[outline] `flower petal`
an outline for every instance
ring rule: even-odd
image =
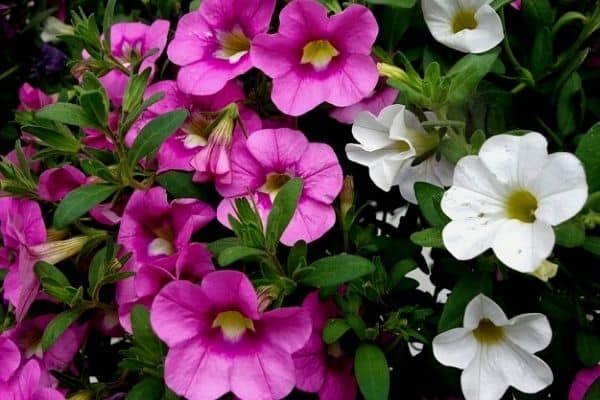
[[[465,310],[463,322],[464,327],[472,330],[478,327],[481,320],[486,319],[490,320],[495,326],[503,326],[507,324],[508,320],[503,310],[491,299],[483,294],[479,294],[469,302]]]
[[[552,329],[546,316],[539,313],[531,313],[527,314],[522,314],[509,320],[507,325],[503,328],[507,337],[516,345],[530,353],[534,353],[542,350],[550,344],[552,337]]]
[[[492,244],[492,248],[496,256],[507,266],[520,272],[529,273],[535,271],[544,260],[551,254],[555,241],[555,235],[551,226],[539,220],[532,223],[525,223],[515,219],[505,221],[498,231]]]
[[[310,76],[305,76],[300,72],[294,70],[282,76],[274,78],[271,96],[274,104],[284,113],[293,116],[298,116],[306,113],[325,101],[326,101],[329,89],[328,85],[320,81],[316,81]],[[354,101],[361,100],[359,98]]]
[[[302,307],[286,307],[270,311],[263,314],[260,321],[260,327],[263,337],[275,346],[279,347],[290,353],[292,353],[302,348],[307,341],[312,331],[311,320],[307,312]]]
[[[376,64],[371,55],[355,54],[345,56],[337,72],[332,74],[324,81],[317,85],[311,85],[309,89],[313,90],[318,86],[323,86],[329,89],[326,97],[322,99],[327,102],[338,107],[349,106],[361,100],[369,95],[375,88],[379,79],[379,75]],[[303,91],[302,95],[307,95]]]
[[[488,354],[489,346],[484,346],[479,348],[474,359],[461,374],[461,383],[462,391],[466,400],[497,400],[501,398],[509,386],[502,374],[498,372],[497,361],[493,355]]]
[[[303,190],[303,194],[313,199],[327,204],[331,204],[341,191],[343,182],[343,173],[340,164],[334,151],[329,145],[321,143],[309,143],[301,157],[296,164],[295,171],[298,176],[302,177],[304,183]]]
[[[184,66],[195,62],[201,59],[205,56],[208,49],[206,45],[207,38],[206,33],[212,30],[201,14],[197,12],[191,12],[181,17],[177,25],[175,36],[167,48],[167,54],[170,61],[177,65]]]
[[[435,358],[443,365],[464,369],[471,363],[477,352],[477,342],[470,329],[464,328],[455,328],[442,333],[435,337],[432,344]]]
[[[502,227],[503,221],[494,218],[486,217],[480,218],[472,218],[452,221],[443,228],[442,235],[444,246],[453,256],[459,260],[469,260],[481,254],[492,246],[497,235],[498,230]]]
[[[372,12],[366,7],[354,4],[352,4],[339,13],[332,15],[329,20],[328,30],[333,37],[334,46],[339,50],[346,53],[354,53],[370,55],[374,43],[378,33],[378,25]]]
[[[219,311],[229,311],[233,310],[241,312],[246,317],[254,320],[259,318],[257,296],[253,286],[248,277],[239,271],[231,270],[223,270],[214,272],[205,276],[201,284],[201,290],[208,303]]]
[[[308,145],[308,141],[304,135],[299,131],[286,128],[280,128],[278,129],[268,129],[258,130],[248,137],[247,142],[247,148],[251,155],[263,166],[266,171],[282,173],[287,172],[302,156]]]
[[[288,226],[285,230],[281,238],[281,242],[287,246],[293,246],[299,240],[303,240],[309,243],[323,236],[327,231],[333,227],[336,219],[335,212],[332,206],[313,200],[307,197],[301,197],[296,210]]]
[[[551,369],[544,361],[513,344],[509,342],[503,342],[502,344],[494,346],[490,346],[489,352],[491,360],[494,360],[508,384],[525,393],[536,393],[548,386],[553,382],[553,374]]]
[[[0,368],[0,381],[8,381],[19,366],[21,362],[21,354],[19,348],[9,339],[5,337],[0,337],[0,365],[2,365],[2,368]]]

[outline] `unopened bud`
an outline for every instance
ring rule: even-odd
[[[558,269],[558,265],[547,260],[544,260],[537,269],[533,272],[531,274],[539,279],[544,282],[548,282],[548,280],[556,276]]]
[[[353,177],[350,175],[346,175],[344,178],[342,190],[340,196],[340,210],[342,219],[344,219],[349,211],[352,207],[354,203],[354,188]]]
[[[54,16],[47,17],[47,19],[43,30],[41,34],[41,38],[43,42],[57,42],[61,40],[57,37],[60,35],[73,35],[74,31],[73,26],[66,24],[62,21]]]
[[[88,242],[89,238],[88,236],[77,236],[69,239],[57,241],[50,241],[37,245],[29,247],[30,253],[35,259],[47,262],[51,264],[55,264],[79,253],[82,249],[84,245]]]
[[[279,289],[272,285],[268,285],[266,286],[261,286],[257,288],[257,293],[259,305],[258,306],[258,311],[261,312],[265,311],[271,304],[274,300],[278,298],[279,294]]]
[[[389,78],[397,79],[405,82],[409,82],[409,77],[407,73],[402,69],[394,65],[389,64],[385,63],[378,63],[377,66],[380,77],[381,76]]]

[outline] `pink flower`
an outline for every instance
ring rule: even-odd
[[[8,382],[12,376],[21,364],[21,354],[19,349],[15,343],[5,336],[0,336],[0,365],[3,365],[0,369],[0,386],[4,383]]]
[[[58,94],[48,95],[38,88],[32,86],[28,83],[24,83],[19,90],[19,99],[21,104],[17,107],[19,111],[31,111],[38,110],[46,106],[57,102],[58,98]]]
[[[166,20],[156,20],[150,25],[136,22],[118,23],[111,26],[111,50],[112,54],[125,68],[130,69],[133,63],[137,60],[144,59],[139,68],[140,72],[150,67],[153,75],[155,67],[155,63],[162,53],[166,45],[169,28],[169,22]],[[112,70],[100,78],[101,82],[106,89],[108,95],[112,102],[118,106],[121,105],[124,93],[128,80],[128,76],[122,72],[117,70]],[[158,50],[153,55],[147,56],[150,50]]]
[[[514,8],[518,10],[520,10],[522,5],[522,0],[516,0],[512,2],[511,1],[511,6]]]
[[[312,324],[312,333],[308,341],[303,348],[293,354],[296,371],[297,388],[304,391],[318,393],[321,400],[343,400],[356,398],[357,384],[352,372],[353,362],[352,358],[344,354],[338,342],[328,345],[323,342],[322,336],[325,325],[329,319],[339,316],[340,312],[332,301],[320,302],[317,292],[312,292],[305,299],[302,306],[311,316]]]
[[[177,281],[169,284],[156,296],[151,309],[151,321],[153,329],[169,348],[165,363],[165,381],[168,387],[178,394],[190,400],[216,399],[231,391],[239,398],[245,400],[281,399],[291,392],[295,384],[294,366],[291,354],[299,349],[306,343],[311,331],[310,318],[301,307],[286,307],[263,313],[259,312],[257,295],[248,278],[239,271],[223,270],[206,275],[199,286],[185,281]]]
[[[117,286],[116,300],[119,305],[119,314],[122,326],[127,330],[131,330],[129,316],[132,306],[139,303],[149,305],[157,292],[167,283],[176,279],[187,279],[198,280],[205,274],[214,269],[210,254],[203,244],[190,242],[192,235],[211,221],[214,217],[214,212],[209,205],[194,199],[177,199],[168,204],[166,191],[160,186],[144,191],[137,191],[133,193],[125,209],[121,222],[118,238],[118,242],[124,247],[124,251],[132,253],[132,258],[124,270],[136,272],[136,276],[119,282]]]
[[[330,112],[330,116],[341,123],[352,124],[359,113],[363,111],[368,111],[375,115],[378,115],[382,109],[394,103],[398,95],[399,91],[396,89],[389,87],[384,79],[380,79],[377,86],[369,96],[356,103],[346,107],[340,107],[335,109]]]
[[[197,96],[185,94],[179,90],[175,81],[162,81],[148,87],[144,95],[145,99],[156,93],[162,92],[166,95],[162,100],[151,106],[134,125],[126,137],[126,142],[130,147],[142,128],[151,120],[160,115],[176,109],[184,108],[189,111],[189,116],[180,129],[164,142],[157,153],[158,169],[159,173],[170,170],[194,171],[190,161],[208,144],[211,132],[206,129],[213,120],[215,113],[231,103],[241,102],[245,96],[241,86],[235,81],[230,82],[219,92],[210,96]],[[261,121],[257,114],[245,106],[238,104],[239,112],[245,127],[249,131],[260,129]],[[235,135],[242,135],[239,126],[235,130]]]
[[[12,340],[20,349],[24,360],[31,359],[35,359],[39,361],[42,368],[42,373],[46,375],[47,380],[56,381],[49,373],[50,370],[57,370],[64,371],[70,367],[75,356],[81,347],[88,331],[87,325],[72,324],[69,328],[67,328],[50,348],[45,351],[42,350],[41,343],[42,336],[45,329],[55,315],[43,315],[20,323],[5,333],[4,336]]]
[[[13,374],[9,381],[5,382],[0,381],[0,398],[14,400],[64,400],[66,397],[56,390],[49,387],[47,382],[44,382],[39,363],[35,360],[31,360]]]
[[[236,0],[204,0],[198,10],[185,15],[180,19],[173,39],[169,45],[167,52],[170,61],[181,67],[177,77],[177,83],[182,91],[196,95],[211,95],[221,90],[229,81],[251,69],[252,65],[249,54],[251,40],[257,35],[267,31],[275,5],[275,0],[245,0],[242,5]]]
[[[99,150],[103,150],[114,151],[115,146],[111,139],[110,139],[101,131],[90,128],[82,128],[85,135],[83,139],[83,143],[87,146],[94,149]],[[110,111],[108,115],[108,127],[110,131],[116,134],[118,129],[118,124],[120,116],[120,111]]]
[[[309,143],[301,132],[285,128],[259,130],[250,135],[246,142],[242,141],[234,142],[232,153],[232,183],[228,185],[216,182],[216,188],[224,198],[218,207],[217,216],[222,225],[229,226],[228,215],[236,216],[232,206],[236,197],[249,196],[256,204],[261,215],[265,220],[272,207],[272,203],[280,189],[294,176],[303,179],[303,188],[296,211],[290,223],[284,232],[281,241],[289,247],[299,240],[311,242],[325,234],[334,224],[336,218],[332,203],[341,190],[343,181],[342,171],[335,153],[330,146],[320,143]]]
[[[29,169],[34,172],[38,172],[40,165],[40,161],[34,161],[33,158],[36,155],[37,151],[33,145],[29,144],[22,148],[25,158],[28,162]],[[7,161],[18,167],[20,166],[17,155],[16,150],[12,150],[5,156]]]
[[[76,168],[70,165],[63,165],[65,166],[50,169],[43,171],[39,178],[38,191],[40,198],[47,201],[60,201],[71,191],[81,186],[86,182],[86,178],[85,174]]]
[[[297,116],[305,113],[323,102],[327,102],[339,107],[344,107],[354,104],[370,94],[376,86],[378,79],[378,73],[375,62],[371,56],[372,47],[378,32],[377,22],[368,8],[357,5],[350,5],[341,13],[328,17],[326,7],[314,0],[293,0],[280,12],[279,32],[271,35],[265,34],[258,35],[252,42],[251,56],[254,65],[273,79],[272,100],[279,109],[287,114]]]
[[[596,380],[600,378],[600,365],[596,365],[596,366],[579,371],[575,377],[569,392],[568,400],[583,400],[587,392],[592,385]]]

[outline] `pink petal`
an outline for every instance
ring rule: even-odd
[[[170,348],[165,361],[165,381],[168,387],[176,393],[190,400],[210,400],[219,398],[230,391],[229,379],[230,371],[233,363],[230,359],[211,353],[201,340],[193,339]]]
[[[366,7],[354,4],[349,6],[342,12],[331,16],[328,27],[329,35],[334,37],[334,46],[338,51],[346,53],[354,53],[367,55],[371,54],[372,48],[378,33],[378,24],[372,12]]]
[[[69,164],[61,167],[47,169],[40,175],[38,187],[38,193],[42,199],[49,201],[60,201],[72,190],[77,188],[85,183],[86,179],[85,174]]]
[[[154,331],[170,348],[197,336],[206,329],[210,329],[212,322],[207,314],[209,310],[205,309],[210,303],[210,299],[206,297],[203,290],[198,286],[186,281],[175,281],[166,285],[158,294],[152,303],[151,312],[151,323]]]
[[[19,366],[21,361],[21,355],[19,350],[15,343],[14,343],[9,339],[5,337],[0,337],[0,365],[2,365],[2,368],[0,368],[0,381],[8,381]]]
[[[297,209],[288,226],[282,235],[281,242],[287,246],[293,246],[297,240],[303,240],[309,243],[319,238],[327,232],[335,224],[336,218],[334,208],[306,197],[301,197]]]
[[[375,61],[370,55],[352,54],[348,55],[344,55],[340,62],[340,70],[336,73],[329,76],[326,81],[321,83],[331,88],[325,100],[329,103],[339,107],[351,105],[368,96],[376,87],[379,77]]]
[[[357,388],[356,381],[352,373],[352,360],[348,361],[345,366],[334,368],[329,368],[329,369],[326,375],[325,381],[319,393],[320,400],[339,400],[352,399],[356,398]]]
[[[264,338],[274,345],[290,353],[292,353],[302,348],[308,340],[312,330],[311,321],[309,315],[303,308],[297,307],[286,307],[277,309],[264,313],[260,321],[260,330]]]
[[[327,9],[321,4],[312,0],[297,0],[289,3],[281,12],[279,16],[280,23],[278,32],[288,38],[291,38],[306,42],[308,38],[312,39],[316,37],[327,37],[327,27],[329,23],[327,16]]]
[[[179,252],[179,256],[176,263],[176,275],[178,279],[198,280],[207,274],[215,270],[212,260],[212,253],[210,253],[204,244],[198,243],[190,243]]]
[[[181,198],[174,200],[171,204],[171,208],[170,212],[171,218],[176,235],[176,245],[179,247],[183,246],[189,242],[192,235],[200,229],[205,226],[215,218],[215,211],[207,204],[195,199],[185,199]]]
[[[146,62],[153,63],[160,57],[167,43],[168,34],[170,25],[169,21],[160,19],[154,21],[148,28],[146,32],[142,49],[143,56],[154,49],[158,50],[155,54],[147,58],[146,57]]]
[[[299,159],[303,154],[308,144],[306,137],[301,132],[285,128],[278,129],[266,129],[257,131],[248,138],[247,143],[248,150],[257,161],[268,171],[284,173],[291,168]]]
[[[286,114],[293,116],[299,116],[311,110],[327,99],[329,91],[337,89],[337,85],[330,87],[314,79],[310,76],[305,76],[300,71],[293,70],[281,77],[274,78],[271,96],[273,102],[277,108]],[[356,102],[361,98],[354,100]],[[353,103],[351,102],[345,105]]]
[[[265,174],[261,165],[251,154],[247,149],[245,140],[234,140],[231,152],[231,184],[226,184],[219,181],[215,182],[215,186],[220,195],[224,197],[234,197],[247,195],[261,186],[264,182],[264,178]]]
[[[328,204],[331,204],[339,194],[342,188],[343,182],[343,173],[335,152],[329,145],[320,143],[310,143],[306,148],[296,165],[296,174],[302,177],[304,182],[303,190],[303,194],[317,201]]]
[[[328,320],[341,315],[339,310],[333,301],[330,300],[326,301],[321,301],[319,298],[319,291],[313,291],[307,295],[301,306],[310,314],[313,330],[315,332],[320,336]]]
[[[296,49],[290,45],[289,39],[279,34],[260,34],[253,39],[250,52],[252,63],[269,77],[274,78],[279,78],[291,71],[298,62],[298,57]]]
[[[324,344],[320,335],[312,334],[306,345],[310,350],[304,348],[293,354],[293,358],[295,366],[296,376],[296,387],[303,391],[315,393],[320,390],[325,380],[327,369]]]
[[[34,266],[39,260],[33,257],[28,250],[23,245],[19,252],[19,264],[18,268],[19,272],[19,278],[20,290],[18,302],[15,306],[15,314],[18,322],[22,321],[27,313],[31,305],[39,293],[40,284],[34,272]]]
[[[397,97],[399,92],[398,90],[387,86],[384,81],[384,87],[375,91],[372,95],[352,105],[335,109],[330,112],[330,116],[340,122],[348,124],[352,124],[359,113],[363,111],[367,111],[378,116],[382,109],[394,103]]]
[[[169,60],[175,64],[182,66],[191,64],[205,57],[207,48],[205,44],[206,39],[204,35],[212,30],[202,15],[198,12],[191,12],[181,17],[178,23],[175,36],[168,46],[167,53]]]
[[[233,310],[241,312],[246,317],[254,320],[259,318],[257,296],[253,286],[248,277],[239,271],[231,270],[221,270],[206,275],[202,281],[201,286],[201,290],[204,296],[213,307],[220,311],[229,311]]]
[[[177,76],[177,81],[179,89],[186,93],[197,95],[212,95],[224,88],[228,81],[248,71],[252,66],[249,55],[245,54],[237,63],[233,64],[226,60],[222,60],[214,58],[206,58],[184,66],[180,70]]]

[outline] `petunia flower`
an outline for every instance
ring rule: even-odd
[[[42,172],[39,178],[38,189],[38,193],[41,199],[48,201],[60,201],[71,191],[83,185],[86,181],[86,175],[76,168],[70,165],[64,165],[64,166],[48,169]]]
[[[369,9],[359,5],[350,5],[341,13],[328,17],[326,7],[315,0],[294,0],[284,7],[279,16],[280,21],[278,34],[259,34],[252,42],[251,54],[253,63],[267,75],[273,79],[272,98],[274,103],[282,112],[294,116],[302,115],[325,101],[337,107],[345,107],[356,103],[371,94],[379,79],[375,61],[370,54],[378,32],[377,22]]]
[[[38,110],[46,106],[57,102],[58,98],[58,94],[53,94],[49,95],[45,93],[40,89],[32,86],[26,82],[19,89],[18,95],[20,102],[18,109],[20,111],[31,111]]]
[[[436,133],[428,133],[423,127],[416,115],[406,109],[404,105],[395,104],[384,108],[377,117],[369,112],[363,112],[358,115],[352,127],[353,136],[361,144],[348,144],[345,149],[348,159],[355,162],[368,167],[371,180],[382,190],[389,191],[393,185],[399,185],[400,191],[403,198],[412,203],[416,204],[416,197],[414,193],[414,182],[427,182],[441,187],[450,185],[452,180],[453,166],[442,156],[438,157],[434,154],[440,142],[440,136]],[[425,158],[416,165],[412,165],[418,157]],[[435,119],[433,113],[427,112],[426,116],[430,119]]]
[[[353,358],[344,353],[339,343],[325,344],[322,338],[323,331],[328,320],[341,315],[335,304],[331,300],[323,302],[319,300],[318,292],[309,293],[301,306],[310,314],[312,323],[312,332],[310,338],[303,348],[293,354],[296,371],[297,388],[304,391],[318,393],[321,400],[336,400],[355,399],[357,390],[356,380],[352,372]]]
[[[332,118],[342,123],[348,124],[352,124],[360,112],[367,111],[373,114],[377,115],[386,107],[393,104],[398,96],[399,92],[398,90],[387,85],[385,79],[380,79],[376,87],[371,94],[360,101],[349,106],[336,108],[329,113]]]
[[[36,202],[28,199],[2,198],[0,202],[0,227],[4,247],[0,248],[0,268],[8,270],[3,283],[5,299],[9,301],[15,308],[15,312],[18,322],[22,321],[29,308],[39,293],[40,284],[34,272],[34,266],[39,260],[54,264],[64,260],[78,253],[89,239],[85,236],[77,236],[69,239],[56,241],[47,240],[47,234],[40,207]]]
[[[335,153],[330,146],[320,143],[310,143],[301,132],[285,128],[259,130],[250,135],[246,142],[238,141],[233,143],[231,165],[231,184],[216,182],[217,191],[224,197],[217,209],[217,218],[224,226],[229,226],[228,215],[236,216],[233,207],[235,198],[246,196],[255,203],[260,214],[265,220],[279,191],[290,179],[295,177],[303,179],[303,187],[295,214],[283,234],[281,242],[291,247],[299,239],[310,243],[325,234],[335,223],[335,212],[331,204],[341,191],[343,179],[342,171]]]
[[[456,167],[452,186],[444,195],[441,202],[442,211],[452,220],[443,230],[443,241],[447,250],[459,260],[471,259],[491,248],[499,259],[510,268],[527,273],[535,271],[550,254],[556,241],[553,227],[575,216],[582,208],[587,198],[588,189],[584,170],[580,161],[570,153],[547,154],[547,140],[539,133],[532,132],[520,137],[505,134],[492,137],[483,144],[478,156],[467,156],[460,159]]]
[[[494,9],[490,4],[492,0],[470,0],[466,1],[456,0],[424,0],[421,2],[424,19],[431,33],[435,40],[452,49],[467,53],[483,53],[493,48],[503,40],[504,32],[500,18]]]
[[[589,368],[584,369],[579,371],[576,375],[571,386],[568,397],[568,400],[584,400],[586,395],[590,388],[600,377],[600,365],[596,365],[596,366]]]
[[[243,400],[258,400],[281,399],[291,392],[296,382],[292,354],[305,345],[311,332],[311,321],[306,311],[299,307],[285,307],[266,312],[259,312],[257,295],[248,278],[239,271],[223,270],[206,275],[199,286],[185,281],[171,282],[156,297],[151,308],[151,323],[154,331],[169,347],[165,362],[165,384],[176,393],[190,400],[205,400],[216,399],[231,391],[234,395]]]
[[[520,10],[522,6],[522,0],[515,0],[510,3],[512,7],[516,9],[516,10]]]
[[[143,98],[148,98],[156,93],[162,92],[166,95],[162,100],[151,106],[132,127],[126,136],[126,144],[132,145],[139,132],[149,121],[166,112],[185,107],[189,112],[189,116],[179,130],[178,130],[162,144],[157,153],[158,169],[159,173],[170,170],[194,171],[194,167],[191,164],[192,159],[200,153],[208,144],[212,132],[208,129],[219,111],[232,103],[236,103],[242,123],[248,132],[260,129],[262,124],[260,119],[256,113],[241,103],[245,96],[241,86],[235,81],[228,82],[222,90],[212,96],[199,96],[189,95],[179,90],[175,81],[162,81],[148,87]],[[233,132],[234,136],[243,136],[239,123]]]
[[[65,400],[65,396],[58,391],[48,386],[48,382],[44,382],[44,378],[41,372],[41,368],[38,361],[34,360],[30,360],[13,373],[12,377],[6,382],[0,381],[0,398],[4,399],[25,400]]]
[[[480,294],[470,301],[465,310],[462,327],[449,330],[436,336],[432,343],[434,356],[443,365],[462,369],[461,382],[462,391],[466,400],[499,400],[510,385],[523,393],[536,393],[553,383],[553,374],[548,365],[534,354],[544,349],[550,344],[552,332],[549,322],[543,314],[536,313],[522,314],[509,320],[501,308],[485,295]]]
[[[177,76],[178,87],[184,92],[195,95],[212,95],[222,90],[229,81],[253,68],[249,53],[252,40],[257,34],[267,32],[275,5],[275,0],[245,0],[242,7],[236,0],[204,0],[197,11],[190,12],[179,20],[174,38],[169,45],[167,52],[170,62],[182,66]]]
[[[131,22],[117,23],[111,26],[111,53],[125,68],[130,69],[134,63],[143,58],[139,70],[142,71],[150,67],[153,76],[155,68],[155,63],[162,53],[166,45],[169,28],[169,21],[160,19],[155,21],[151,25],[135,22]],[[109,97],[117,106],[121,105],[123,97],[128,81],[128,75],[118,70],[112,70],[98,79],[105,88]],[[84,51],[84,58],[90,57]],[[151,55],[149,55],[151,51],[156,51]]]
[[[137,276],[120,281],[117,285],[116,299],[119,306],[119,314],[122,326],[128,331],[132,330],[129,319],[131,308],[138,303],[149,305],[157,291],[168,282],[175,279],[199,279],[207,272],[214,269],[209,251],[201,243],[191,243],[191,238],[194,233],[209,223],[214,217],[214,212],[209,205],[195,199],[178,199],[168,202],[166,190],[160,186],[144,191],[135,191],[129,200],[122,217],[117,242],[123,246],[123,251],[132,253],[132,257],[123,270],[135,272]]]

